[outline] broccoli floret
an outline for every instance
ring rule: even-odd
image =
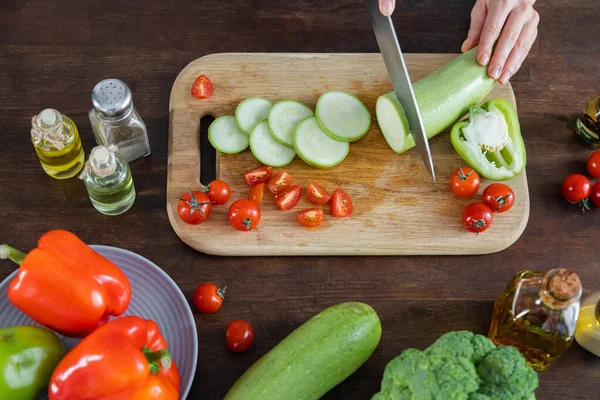
[[[438,357],[448,359],[461,358],[465,358],[476,364],[490,352],[496,348],[493,342],[484,336],[480,335],[476,335],[468,331],[457,331],[448,333],[442,336],[432,345],[425,351],[430,357]]]

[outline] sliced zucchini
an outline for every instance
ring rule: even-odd
[[[405,144],[406,138],[410,136],[410,126],[407,117],[403,108],[398,101],[394,101],[390,96],[380,96],[376,103],[377,122],[384,137],[391,149],[395,152],[400,153],[403,149]]]
[[[228,115],[216,118],[209,127],[208,132],[208,139],[213,147],[222,153],[233,154],[239,153],[247,149],[249,142],[248,137],[239,128],[236,123],[234,116]]]
[[[241,102],[236,108],[235,115],[236,122],[241,131],[249,136],[253,129],[260,121],[267,119],[270,111],[273,105],[273,103],[266,99],[257,97],[253,98],[249,98]]]
[[[324,132],[319,125],[315,117],[308,117],[298,124],[294,134],[294,147],[299,157],[309,165],[320,168],[330,168],[342,162],[348,154],[350,146],[348,142],[337,141],[333,139]]]
[[[307,106],[297,101],[291,100],[285,100],[276,103],[271,109],[268,118],[268,125],[271,133],[275,139],[277,141],[291,148],[294,148],[293,139],[294,132],[299,122],[309,117],[314,115],[313,111]]]
[[[356,96],[343,92],[327,92],[320,97],[317,103],[315,113],[317,120],[323,131],[335,140],[347,142],[353,142],[358,140],[364,136],[369,130],[371,123],[371,116],[367,108]]]
[[[295,150],[283,145],[275,140],[268,129],[268,124],[266,120],[263,120],[256,125],[252,131],[249,138],[249,144],[252,152],[258,161],[259,161],[263,164],[273,167],[282,167],[291,163],[294,159],[296,155]]]

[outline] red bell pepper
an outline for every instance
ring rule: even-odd
[[[120,316],[130,304],[131,288],[128,279],[118,266],[94,251],[72,233],[62,230],[54,230],[48,232],[41,237],[36,248],[26,255],[6,245],[0,245],[0,258],[9,258],[20,265],[18,273],[9,286],[8,297],[12,304],[35,321],[65,336],[81,338],[108,322],[110,316]]]
[[[127,316],[114,319],[85,338],[63,358],[54,371],[49,384],[49,400],[179,400],[180,376],[176,364],[172,361],[168,352],[166,342],[156,322],[135,316]]]

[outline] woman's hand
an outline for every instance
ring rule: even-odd
[[[539,20],[539,15],[533,8],[534,0],[477,0],[471,14],[471,24],[467,38],[462,46],[463,53],[478,45],[477,60],[482,65],[489,65],[488,74],[493,78],[504,84],[518,71],[529,52],[537,37]],[[492,48],[498,39],[495,50]]]
[[[395,6],[395,0],[379,0],[379,6],[381,13],[385,16],[389,16],[393,13]]]

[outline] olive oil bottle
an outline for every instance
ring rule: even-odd
[[[579,314],[582,287],[578,275],[567,269],[553,269],[546,273],[538,271],[523,271],[516,274],[496,301],[488,336],[496,345],[513,346],[519,350],[531,367],[538,371],[542,371],[549,367],[555,360],[569,348],[573,341]]]
[[[584,299],[581,310],[576,329],[575,338],[579,345],[591,353],[599,357],[600,357],[600,291],[596,291]]]
[[[79,173],[84,164],[84,153],[78,130],[74,122],[68,117],[53,109],[45,109],[36,116],[32,117],[31,139],[43,170],[50,176],[57,179],[65,179],[73,177]]]
[[[600,149],[600,95],[590,100],[576,122],[576,133],[581,137],[585,144],[594,149]]]

